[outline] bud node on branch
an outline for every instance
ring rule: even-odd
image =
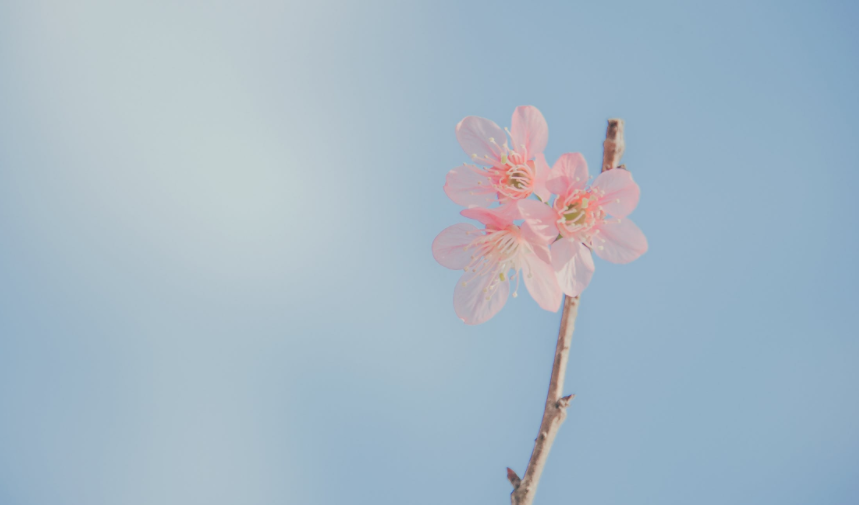
[[[557,405],[558,409],[565,409],[570,405],[571,401],[575,396],[574,394],[571,394],[558,400]]]
[[[521,482],[521,480],[514,470],[508,467],[507,470],[507,477],[514,489],[514,490],[518,488]]]

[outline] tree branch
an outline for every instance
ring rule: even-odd
[[[556,348],[549,389],[544,412],[539,432],[526,472],[520,483],[518,478],[511,478],[512,469],[508,471],[508,478],[514,486],[514,490],[511,494],[511,505],[529,505],[533,502],[533,498],[552,445],[559,429],[566,416],[566,408],[569,404],[573,396],[561,397],[563,385],[575,321],[577,315],[579,297],[565,297],[564,305]]]
[[[531,505],[551,447],[562,423],[566,417],[566,409],[575,395],[561,397],[562,393],[571,342],[578,310],[579,298],[565,296],[563,310],[547,398],[539,432],[524,476],[520,479],[512,469],[507,468],[508,478],[514,488],[511,497],[511,505]],[[604,146],[602,172],[617,167],[625,147],[623,136],[624,124],[622,119],[609,119]]]

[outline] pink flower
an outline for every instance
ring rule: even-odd
[[[456,135],[463,149],[471,158],[473,162],[482,165],[486,168],[465,164],[450,171],[447,176],[444,191],[455,203],[467,207],[487,207],[495,202],[504,203],[524,199],[534,194],[546,201],[551,196],[545,185],[549,170],[543,154],[548,138],[548,129],[545,119],[538,109],[532,106],[519,106],[513,113],[510,135],[511,143],[507,143],[507,133],[489,119],[472,116],[465,117],[456,127]]]
[[[519,202],[521,213],[530,227],[544,236],[559,233],[560,237],[551,247],[552,264],[563,292],[570,296],[577,296],[586,288],[595,270],[591,250],[605,260],[615,263],[629,263],[647,251],[647,240],[639,228],[630,220],[626,218],[637,206],[640,190],[629,172],[623,169],[614,169],[601,173],[590,187],[586,187],[588,172],[586,161],[580,153],[566,153],[560,157],[552,169],[546,186],[557,196],[552,205],[534,206],[524,201]]]
[[[513,222],[521,218],[519,207],[514,203],[491,209],[475,208],[463,210],[462,215],[479,221],[486,227],[482,230],[469,223],[456,224],[445,229],[434,240],[432,247],[434,257],[441,265],[451,269],[462,269],[466,271],[459,280],[454,291],[454,305],[456,313],[466,324],[480,324],[492,318],[506,303],[510,289],[510,282],[514,277],[516,281],[515,298],[520,278],[523,273],[526,287],[538,304],[546,310],[557,311],[561,302],[562,294],[551,265],[547,236],[536,232],[527,225],[518,226]],[[530,200],[534,205],[545,206],[539,202]]]

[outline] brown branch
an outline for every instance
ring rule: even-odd
[[[529,505],[533,502],[533,498],[552,445],[559,429],[566,416],[566,408],[569,404],[573,396],[561,397],[571,342],[578,309],[579,297],[564,297],[564,305],[556,348],[549,389],[544,412],[539,432],[527,469],[521,481],[517,483],[510,479],[515,488],[511,495],[511,505]],[[509,479],[511,470],[507,472]]]
[[[531,505],[551,447],[562,423],[566,417],[566,409],[575,395],[561,397],[562,393],[571,342],[578,310],[579,298],[565,296],[563,310],[548,393],[539,432],[524,476],[520,479],[512,469],[508,468],[508,479],[514,487],[511,497],[511,505]],[[609,119],[604,148],[602,172],[617,167],[624,150],[624,141],[623,136],[624,122],[620,119]]]

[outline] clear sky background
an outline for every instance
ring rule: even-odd
[[[649,238],[650,252],[628,266],[597,261],[596,276],[582,298],[565,392],[577,394],[551,454],[536,498],[538,504],[859,504],[859,391],[857,142],[859,109],[859,11],[855,2],[380,2],[4,1],[0,3],[0,501],[3,505],[92,504],[509,504],[505,466],[523,472],[539,426],[560,315],[541,310],[524,292],[486,325],[467,327],[453,314],[452,293],[458,274],[434,263],[429,246],[439,230],[464,220],[442,191],[445,173],[465,160],[453,128],[466,115],[484,116],[506,127],[516,105],[540,107],[549,124],[548,159],[577,150],[598,168],[607,117],[626,119],[627,163],[643,192],[633,217]]]

